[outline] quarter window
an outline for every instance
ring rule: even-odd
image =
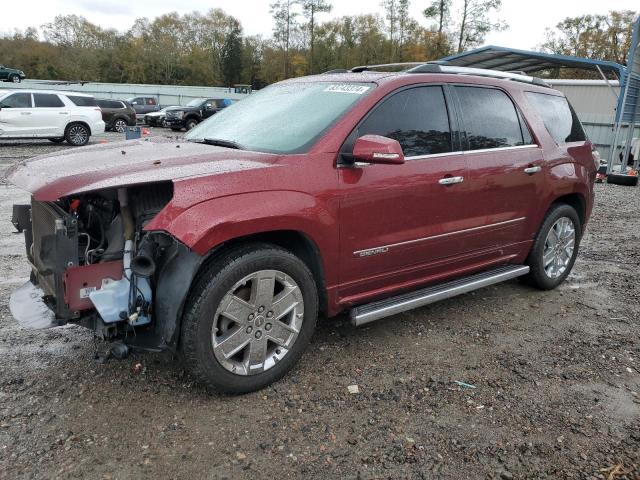
[[[98,105],[96,100],[94,97],[86,96],[81,96],[67,95],[67,98],[73,102],[76,106],[83,107],[94,107]]]
[[[406,157],[452,152],[451,131],[446,104],[442,88],[438,86],[412,88],[401,91],[384,100],[360,126],[357,130],[356,137],[368,134],[380,135],[397,140],[400,144]]]
[[[526,133],[527,141],[523,135],[523,129],[527,128],[523,121],[522,126],[518,113],[511,99],[503,92],[497,89],[477,87],[456,87],[456,91],[460,100],[463,126],[466,133],[470,150],[477,150],[525,145],[532,142],[528,129]]]
[[[47,94],[33,93],[34,101],[34,106],[38,108],[60,108],[64,107],[64,104],[58,96],[54,94]]]
[[[0,103],[0,108],[32,108],[31,99],[31,93],[15,93],[2,100]]]
[[[531,92],[526,92],[526,96],[542,119],[547,130],[558,144],[562,144],[571,142],[586,141],[586,136],[584,131],[577,116],[565,97],[551,95]]]

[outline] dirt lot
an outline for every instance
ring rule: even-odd
[[[639,189],[598,185],[597,205],[573,273],[561,288],[544,294],[512,281],[356,329],[343,318],[321,321],[309,350],[293,373],[266,390],[241,397],[212,396],[199,387],[170,355],[141,355],[102,364],[93,359],[96,349],[89,332],[74,326],[40,331],[24,331],[13,322],[7,306],[10,292],[29,276],[21,238],[9,224],[11,204],[28,198],[11,186],[0,185],[0,430],[0,478],[248,478],[366,479],[439,478],[554,478],[640,479],[640,256]],[[0,144],[2,168],[20,158],[66,147],[40,142]],[[360,394],[348,394],[347,385],[359,384]],[[455,381],[464,381],[476,388],[460,387]]]

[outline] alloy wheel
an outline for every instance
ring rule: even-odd
[[[567,269],[572,259],[575,247],[576,237],[575,226],[570,218],[566,217],[561,217],[552,226],[547,235],[543,252],[543,265],[546,275],[550,278],[554,279],[560,277]]]
[[[114,127],[115,131],[119,133],[124,133],[126,129],[127,123],[123,120],[120,119],[115,121]]]
[[[73,125],[69,131],[69,137],[71,141],[74,145],[82,145],[86,143],[88,139],[88,131],[84,126],[80,125]]]
[[[215,314],[212,329],[212,344],[215,357],[226,370],[238,375],[254,375],[270,369],[288,354],[299,335],[304,317],[304,303],[301,290],[294,280],[285,273],[275,270],[260,270],[245,277],[234,285],[222,299]]]

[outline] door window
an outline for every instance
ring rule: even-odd
[[[466,132],[470,150],[477,150],[506,147],[518,146],[531,143],[531,137],[527,129],[526,143],[522,128],[527,128],[523,121],[521,126],[519,115],[512,101],[503,91],[491,88],[458,86],[456,91],[460,100],[463,126]]]
[[[38,108],[60,108],[64,107],[64,103],[62,101],[57,95],[53,94],[49,94],[33,93],[34,101],[34,106]]]
[[[400,144],[406,157],[452,152],[451,131],[444,94],[441,86],[429,86],[412,88],[400,91],[383,100],[358,128],[352,140],[363,135],[370,134],[380,135],[397,140]]]
[[[31,99],[31,93],[15,93],[2,100],[0,103],[0,108],[32,108]]]

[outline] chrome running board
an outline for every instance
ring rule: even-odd
[[[352,325],[359,326],[383,318],[468,292],[527,274],[530,270],[528,266],[518,265],[508,265],[487,271],[404,294],[363,305],[351,309],[350,314]]]

